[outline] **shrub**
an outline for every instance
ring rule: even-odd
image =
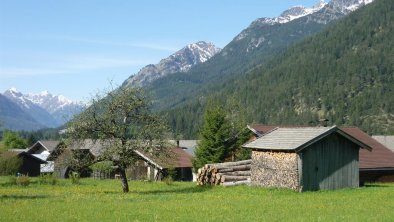
[[[30,183],[30,179],[28,175],[21,175],[23,176],[16,177],[16,184],[20,186],[28,186]]]
[[[71,183],[74,184],[78,185],[79,183],[80,185],[80,177],[79,173],[75,172],[70,172],[69,175],[70,180],[71,178]]]
[[[58,181],[57,177],[53,174],[41,174],[39,178],[39,183],[42,184],[56,185],[58,182]]]
[[[6,151],[0,153],[0,175],[15,175],[19,169],[22,163],[22,159],[17,156],[14,152]]]
[[[174,181],[172,177],[168,176],[164,178],[163,181],[168,185],[172,185]]]
[[[174,181],[174,180],[176,177],[176,169],[174,168],[168,168],[167,171],[167,176],[162,180],[168,185],[172,185]]]

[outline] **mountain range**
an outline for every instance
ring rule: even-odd
[[[233,78],[236,78],[269,61],[275,56],[284,52],[292,45],[312,35],[321,31],[326,27],[359,8],[371,2],[370,0],[333,0],[328,3],[320,1],[313,8],[307,8],[299,6],[286,10],[278,18],[259,18],[254,21],[228,44],[218,53],[206,62],[196,65],[186,72],[176,72],[157,79],[144,87],[156,97],[155,110],[167,110],[181,106],[196,97],[204,97],[205,93],[216,87],[216,85]]]
[[[365,77],[348,73],[350,68],[339,67],[334,61],[345,63],[349,61],[340,56],[349,49],[357,50],[364,47],[353,45],[353,42],[338,42],[330,33],[335,31],[339,36],[345,36],[350,32],[361,32],[355,29],[356,22],[345,22],[352,19],[363,22],[372,27],[364,27],[365,30],[380,29],[374,24],[369,24],[365,19],[380,20],[369,16],[359,16],[358,9],[373,2],[373,0],[333,0],[329,2],[321,1],[311,8],[296,6],[285,11],[276,18],[259,18],[254,21],[221,50],[211,43],[201,41],[187,46],[157,63],[148,65],[124,81],[121,87],[142,87],[155,97],[154,110],[168,116],[170,125],[175,133],[190,138],[195,138],[207,101],[212,99],[225,106],[228,100],[235,100],[246,116],[249,122],[254,121],[265,123],[290,123],[301,124],[310,122],[322,117],[330,118],[336,124],[353,124],[361,127],[369,132],[389,132],[391,127],[379,128],[374,126],[368,127],[367,124],[375,124],[383,118],[386,124],[390,121],[390,104],[378,108],[384,112],[379,113],[375,110],[368,109],[373,118],[363,110],[356,110],[356,104],[365,103],[354,96],[361,91],[355,89],[337,90],[336,85],[357,87],[354,83],[363,84],[353,79],[349,84],[349,75],[356,79],[361,79]],[[62,105],[66,99],[60,97],[51,102],[43,102],[46,92],[35,95],[23,95],[14,89],[0,97],[0,116],[8,112],[1,110],[2,103],[13,103],[13,108],[17,110],[23,120],[36,122],[37,127],[53,127],[61,122],[59,116],[64,116],[69,105]],[[347,98],[344,107],[339,107],[326,96],[330,95],[338,101],[341,97],[331,91],[340,91],[342,96]],[[308,51],[309,55],[304,53],[304,49],[313,50],[324,49],[331,53],[327,57]],[[333,71],[332,67],[342,68],[343,75],[338,74],[338,70]],[[363,32],[358,36],[365,40],[368,34]],[[355,113],[368,121],[357,120]],[[332,55],[336,56],[336,60],[325,60]],[[391,82],[382,82],[385,89]],[[387,0],[376,0],[381,4]],[[325,40],[321,35],[330,36]],[[361,63],[354,66],[360,69]],[[301,81],[302,77],[310,82]],[[33,111],[27,107],[36,107]],[[331,73],[338,75],[335,79]],[[323,84],[328,80],[330,84]],[[64,112],[58,116],[57,112]]]
[[[208,43],[203,41],[199,41],[199,42],[185,46],[185,47],[166,58],[162,60],[156,65],[152,64],[148,65],[144,67],[136,74],[129,77],[122,85],[127,87],[131,86],[145,86],[150,83],[156,80],[164,77],[170,74],[181,72],[187,72],[194,66],[205,62],[211,58],[221,50],[211,43]]]
[[[85,105],[81,103],[73,102],[65,97],[60,95],[53,95],[46,91],[36,94],[28,93],[30,94],[24,94],[13,88],[10,89],[1,94],[0,109],[0,118],[3,122],[2,123],[4,128],[15,130],[36,130],[44,128],[55,128],[61,126],[69,120],[76,114],[80,113],[84,109]]]
[[[246,117],[246,122],[256,122],[270,124],[316,125],[320,119],[329,119],[331,125],[348,126],[356,126],[371,134],[394,134],[394,68],[393,64],[394,46],[394,0],[377,0],[357,10],[329,25],[323,30],[292,45],[285,51],[274,56],[271,60],[256,67],[250,71],[218,84],[202,93],[195,99],[189,99],[183,104],[172,109],[162,111],[168,114],[170,124],[176,134],[181,134],[188,138],[195,138],[208,100],[215,101],[215,104],[226,106],[236,100],[236,111]],[[308,16],[314,16],[312,14],[285,24],[289,24],[303,20],[308,21]],[[337,4],[331,3],[332,8],[339,8]],[[348,5],[342,9],[355,9]],[[324,12],[319,11],[320,16]]]

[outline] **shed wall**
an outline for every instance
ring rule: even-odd
[[[253,185],[265,187],[274,187],[289,188],[295,190],[299,190],[299,183],[298,166],[297,155],[296,153],[276,152],[272,152],[260,150],[252,151],[251,180],[251,184]]]
[[[350,187],[354,188],[359,186],[359,147],[355,144],[337,133],[334,133],[330,135],[303,150],[300,154],[302,161],[302,170],[301,185],[303,191],[316,190],[330,190]]]
[[[22,156],[22,164],[19,169],[19,173],[24,174],[30,176],[39,176],[40,174],[40,162],[37,161],[32,158],[30,158],[26,156]]]

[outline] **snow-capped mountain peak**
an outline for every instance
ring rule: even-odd
[[[363,6],[373,2],[375,0],[332,0],[329,4],[334,8],[343,13],[348,13],[354,11]]]
[[[36,94],[32,93],[26,94],[25,97],[34,103],[45,109],[50,113],[54,113],[59,110],[66,106],[71,105],[77,105],[77,102],[74,102],[62,95],[53,95],[46,90]]]
[[[77,113],[81,112],[85,105],[79,102],[74,102],[61,95],[53,95],[46,90],[39,93],[32,93],[24,94],[20,92],[14,88],[12,88],[4,92],[4,96],[8,97],[12,101],[24,110],[31,114],[33,118],[44,125],[48,127],[55,127],[60,125],[64,123]]]
[[[198,64],[206,62],[208,60],[221,50],[213,44],[208,42],[200,41],[195,43],[188,45],[166,58],[161,60],[158,64],[151,64],[144,67],[136,74],[128,78],[123,84],[125,86],[143,86],[165,76],[169,74],[180,72],[186,72],[192,67]]]
[[[14,87],[11,88],[7,91],[14,93],[19,93],[19,91]]]
[[[375,0],[332,0],[327,3],[325,0],[320,0],[314,7],[309,8],[302,6],[296,6],[284,11],[279,17],[271,18],[266,18],[266,17],[257,19],[246,29],[242,31],[239,35],[235,37],[234,41],[239,41],[247,37],[252,33],[254,29],[262,29],[267,26],[271,26],[288,23],[295,20],[299,19],[304,18],[305,22],[313,22],[322,24],[326,24],[332,21],[344,16],[357,9],[374,1]],[[248,50],[249,51],[260,46],[266,39],[263,37],[253,37]]]
[[[4,96],[9,97],[7,98],[14,100],[12,101],[17,101],[18,105],[23,107],[27,109],[29,109],[32,104],[31,105],[31,101],[27,100],[22,93],[18,91],[15,87],[12,87],[4,92]]]
[[[322,9],[328,4],[324,0],[320,0],[316,5],[310,8],[309,8],[302,6],[296,6],[292,7],[289,9],[284,11],[279,17],[271,18],[261,18],[254,21],[254,23],[258,23],[270,25],[287,23],[296,19],[309,15],[318,11]]]
[[[323,0],[320,0],[316,5],[311,8],[307,8],[303,6],[296,6],[289,9],[283,12],[278,18],[275,18],[273,19],[277,21],[277,23],[286,23],[291,21],[305,16],[316,12],[320,10],[328,4]]]

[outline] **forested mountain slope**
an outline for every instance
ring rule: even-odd
[[[231,41],[221,52],[217,54],[205,63],[197,65],[185,73],[178,73],[170,75],[153,82],[147,88],[153,94],[156,99],[155,104],[157,110],[162,110],[177,107],[189,101],[198,95],[203,95],[211,90],[224,81],[236,76],[242,76],[253,68],[269,61],[276,55],[284,51],[290,46],[297,42],[322,30],[330,23],[367,4],[366,0],[333,0],[328,3],[320,2],[314,7],[309,9],[298,6],[285,11],[278,18],[261,18],[256,20]]]
[[[285,52],[274,58],[267,64],[259,67],[245,75],[237,77],[218,85],[213,89],[205,94],[219,103],[225,103],[230,98],[237,101],[250,122],[258,122],[272,124],[315,124],[319,118],[328,118],[332,124],[357,126],[370,133],[378,134],[394,133],[394,0],[376,0],[375,2],[351,14],[347,17],[332,25],[324,31],[297,44]],[[168,112],[170,123],[176,133],[181,133],[186,137],[194,137],[201,121],[203,107],[208,97],[198,97],[186,105]]]

